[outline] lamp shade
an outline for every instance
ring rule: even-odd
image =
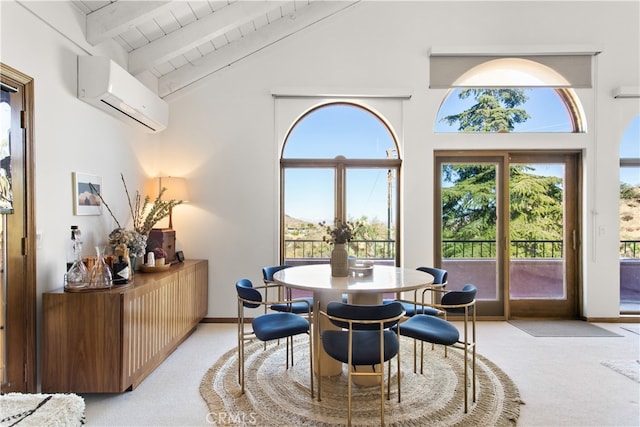
[[[161,200],[165,201],[172,200],[181,200],[184,202],[188,202],[189,196],[185,178],[177,177],[157,177],[150,180],[147,192],[151,200],[155,200],[162,188],[166,188],[165,192],[162,195]]]

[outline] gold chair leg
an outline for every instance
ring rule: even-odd
[[[384,426],[384,392],[384,362],[383,360],[380,366],[380,410],[381,426]],[[389,365],[389,370],[390,368],[390,363]],[[389,398],[389,395],[386,396]]]
[[[314,375],[313,356],[313,345],[312,332],[310,328],[309,333],[309,351],[310,379],[310,385],[311,397],[313,400],[314,396],[314,383],[313,379]]]
[[[348,414],[347,423],[348,427],[352,426],[351,425],[351,401],[352,395],[351,397],[352,389],[352,371],[353,367],[349,362],[348,371],[348,386],[347,384],[348,392]]]
[[[388,363],[387,382],[387,400],[390,400],[390,388],[391,368],[391,362],[389,359]],[[381,381],[383,384],[384,382],[384,376],[382,376]],[[382,366],[381,369],[382,371]]]
[[[399,349],[397,356],[396,354],[397,360],[397,385],[398,399],[398,403],[402,402],[401,401],[401,366],[400,355],[400,351]],[[390,376],[389,379],[390,381]]]

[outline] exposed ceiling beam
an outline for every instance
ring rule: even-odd
[[[86,22],[86,38],[88,42],[94,46],[107,39],[112,38],[147,20],[168,9],[171,5],[172,1],[117,1],[88,14]]]
[[[273,1],[247,2],[239,1],[221,9],[199,20],[181,28],[161,38],[130,52],[129,57],[129,72],[135,75],[160,63],[165,62],[198,46],[207,41],[222,35],[234,28],[241,26],[279,7],[287,2],[283,1],[279,2]]]
[[[159,78],[159,95],[162,97],[185,87],[236,62],[253,54],[299,31],[349,7],[358,2],[329,1],[314,1],[307,6],[286,17],[279,19],[260,29],[195,61],[189,63]]]

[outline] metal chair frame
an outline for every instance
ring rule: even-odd
[[[330,315],[326,311],[318,310],[319,315],[324,316],[335,324],[347,324],[348,342],[348,376],[347,380],[348,384],[348,411],[347,426],[351,425],[352,378],[356,376],[375,376],[380,377],[380,383],[381,403],[380,407],[381,425],[384,425],[384,386],[385,382],[384,377],[384,331],[395,325],[399,325],[400,320],[405,316],[404,310],[398,315],[390,318],[370,320],[364,319],[356,319],[346,318]],[[364,332],[353,325],[377,325],[380,335],[380,372],[354,372],[352,361],[353,355],[353,333]],[[400,348],[394,357],[397,359],[397,375],[398,379],[397,383],[398,401],[401,402],[400,359]],[[321,363],[318,361],[318,400],[321,401],[321,388],[322,382]],[[387,373],[387,401],[390,397],[391,359],[389,359]],[[396,336],[399,343],[399,328],[396,328]]]
[[[245,343],[254,339],[258,339],[253,330],[247,331],[245,327],[245,321],[244,308],[257,308],[262,305],[266,307],[272,304],[277,304],[291,302],[304,302],[308,307],[307,317],[311,312],[311,307],[308,301],[304,300],[284,300],[268,301],[264,299],[259,301],[251,299],[246,299],[237,294],[238,321],[237,324],[238,354],[239,359],[238,366],[238,372],[239,382],[241,386],[241,394],[244,394],[244,353]],[[314,398],[313,369],[313,344],[311,323],[309,323],[309,328],[307,332],[309,338],[310,387],[311,397]],[[294,361],[293,354],[293,336],[286,337],[287,344],[286,351],[286,369],[293,365]],[[264,289],[266,294],[267,285],[262,286],[254,286],[251,288],[258,291]],[[272,314],[264,314],[268,316]],[[278,313],[273,313],[274,316]]]
[[[452,292],[463,292],[461,291],[446,291],[443,289],[431,289],[427,288],[422,291],[421,305],[436,309],[439,315],[448,321],[448,313],[455,311],[461,311],[463,315],[463,339],[450,346],[464,350],[464,379],[465,387],[468,383],[468,353],[471,352],[472,358],[472,392],[473,402],[476,402],[476,311],[475,309],[476,299],[464,304],[445,304],[429,302],[425,301],[425,296],[427,292],[431,292],[440,294],[440,301],[445,294]],[[421,360],[420,373],[423,374],[424,360],[424,340],[421,343]],[[414,339],[414,372],[416,372],[416,356],[417,350]],[[468,393],[465,391],[465,413],[468,413]],[[471,320],[471,336],[469,336],[469,320]],[[447,346],[445,346],[445,357],[447,357]]]
[[[447,271],[442,269],[427,267],[419,267],[415,269],[418,270],[423,271],[433,275],[431,271],[435,271],[436,270],[441,271],[441,275],[443,276],[443,282],[435,282],[422,288],[417,289],[413,290],[413,299],[403,298],[400,293],[396,294],[395,302],[396,301],[403,303],[413,304],[414,308],[414,313],[416,313],[419,305],[422,305],[424,308],[425,292],[430,291],[445,293],[445,289],[448,283],[447,277],[448,277]],[[422,304],[417,301],[419,301],[418,294],[422,290],[421,301],[422,299]]]

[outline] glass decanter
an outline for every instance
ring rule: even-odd
[[[112,274],[110,269],[106,262],[104,255],[104,247],[96,246],[97,258],[95,263],[91,269],[90,274],[89,284],[89,288],[108,288],[113,285]]]
[[[82,259],[81,252],[82,247],[81,232],[77,227],[72,227],[71,240],[71,248],[73,255],[73,262],[71,266],[68,270],[65,278],[67,288],[82,288],[87,286],[89,281],[89,273]]]

